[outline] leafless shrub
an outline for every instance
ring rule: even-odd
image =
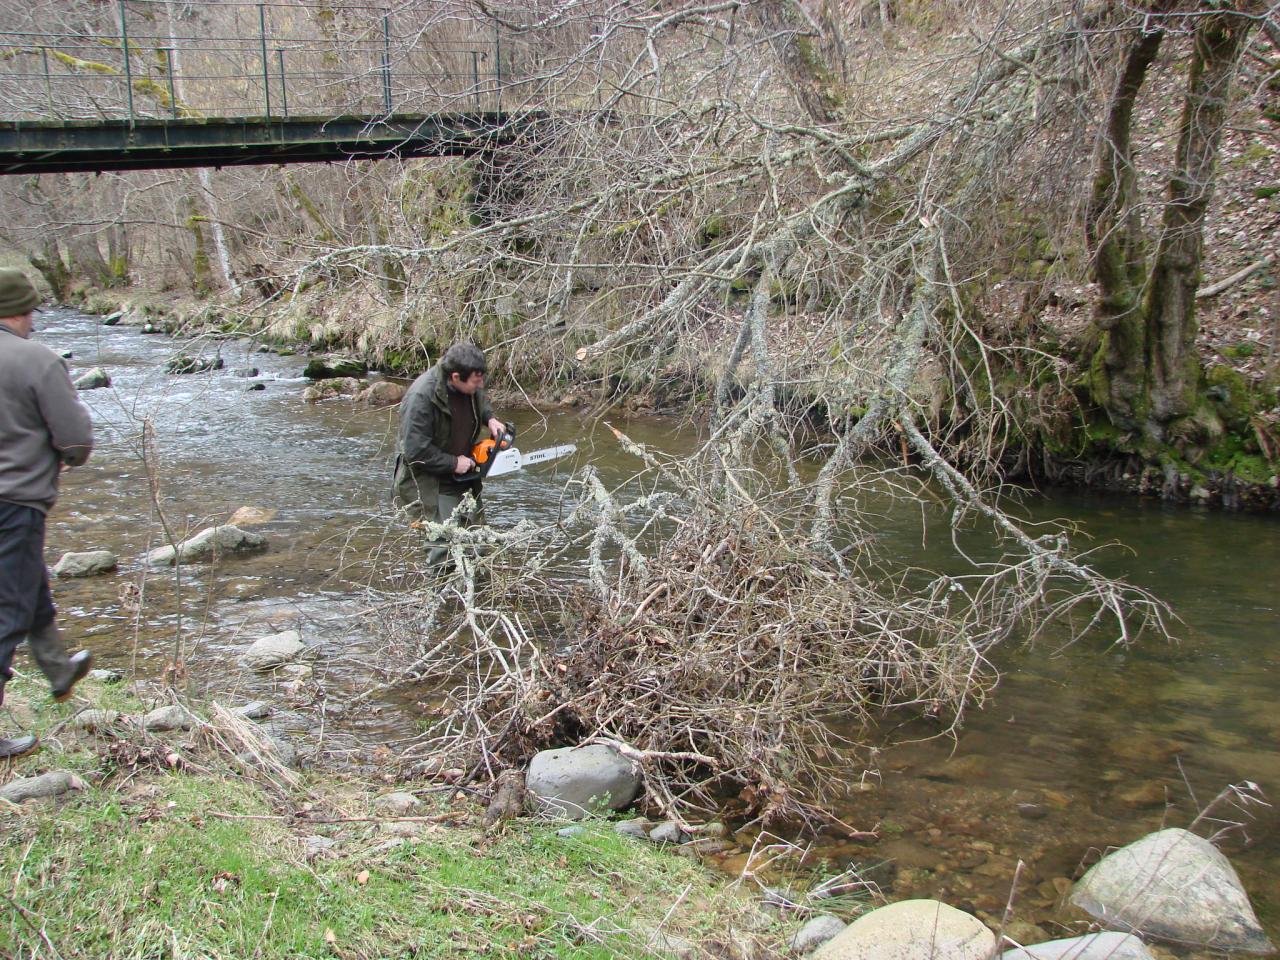
[[[572,480],[579,500],[557,530],[469,531],[448,524],[430,531],[453,537],[457,575],[422,587],[433,619],[428,630],[408,605],[398,604],[379,629],[399,638],[426,635],[413,658],[412,675],[430,684],[435,722],[426,735],[407,747],[406,758],[430,757],[436,771],[458,768],[483,778],[524,762],[539,749],[590,742],[605,742],[641,763],[651,798],[670,816],[715,810],[731,794],[764,823],[789,818],[825,823],[854,763],[873,763],[864,733],[884,713],[899,710],[936,717],[943,733],[986,696],[997,676],[988,656],[1002,642],[1034,635],[1038,625],[1082,607],[1081,630],[1094,618],[1118,618],[1120,633],[1139,628],[1127,618],[1159,617],[1160,607],[1142,593],[1096,577],[1064,555],[1054,539],[1030,541],[1037,553],[954,578],[889,563],[859,528],[840,522],[825,541],[806,535],[812,504],[794,490],[769,495],[766,475],[739,468],[725,473],[735,498],[726,500],[698,486],[689,468],[661,460],[622,437],[661,477],[661,490],[622,503],[588,471]],[[885,488],[873,471],[860,487],[842,486],[849,497]],[[482,539],[499,548],[491,557],[475,555]]]

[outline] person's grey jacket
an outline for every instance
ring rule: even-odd
[[[72,384],[64,361],[46,346],[26,339],[0,324],[0,500],[34,508],[47,513],[56,501],[59,472],[63,464],[78,467],[88,459],[93,443],[91,419]]]

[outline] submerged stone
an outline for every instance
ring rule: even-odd
[[[172,565],[179,561],[184,563],[208,561],[225,554],[250,552],[266,548],[266,539],[260,535],[243,530],[236,526],[229,524],[207,528],[176,547],[168,546],[158,548],[148,553],[147,562],[154,566]]]
[[[285,664],[301,655],[307,649],[298,631],[286,631],[281,633],[263,637],[255,641],[242,656],[241,661],[249,669],[265,672]]]

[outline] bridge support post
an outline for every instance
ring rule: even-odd
[[[383,23],[382,79],[384,107],[385,112],[389,117],[393,111],[391,79],[390,40],[389,15],[385,14],[382,19]]]
[[[495,74],[496,96],[496,113],[502,113],[502,57],[500,27],[495,23],[494,31],[495,47]]]
[[[265,117],[270,120],[272,111],[271,106],[269,66],[266,37],[266,23],[265,2],[259,2],[258,7],[260,27],[261,64],[264,87]]]
[[[41,52],[43,64],[46,96],[50,118],[55,115],[52,93],[51,75],[48,54],[48,47],[41,46]]]
[[[276,52],[278,57],[280,79],[282,88],[281,92],[282,96],[282,109],[284,118],[288,120],[289,114],[287,95],[287,85],[284,60],[285,52],[284,48],[277,48]]]
[[[128,117],[131,124],[134,120],[134,112],[133,93],[127,24],[125,0],[118,0],[118,7],[121,35],[121,42]]]
[[[178,118],[179,114],[176,94],[173,63],[174,59],[175,48],[171,47],[161,48],[165,55],[168,89],[171,105],[171,114],[174,119]]]

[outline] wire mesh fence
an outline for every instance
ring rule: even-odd
[[[0,34],[0,120],[53,120],[72,121],[231,117],[368,116],[414,113],[502,111],[540,105],[560,92],[566,74],[551,52],[522,35],[473,20],[449,18],[434,22],[409,8],[393,14],[383,7],[355,4],[210,0],[197,4],[158,0],[114,0],[62,17],[9,23]]]

